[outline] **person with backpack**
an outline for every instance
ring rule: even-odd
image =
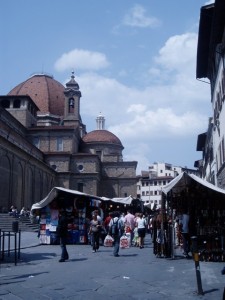
[[[119,257],[119,249],[120,239],[124,231],[124,224],[119,212],[114,212],[112,215],[112,219],[110,220],[109,227],[109,234],[113,237],[114,241],[113,243],[114,247],[113,252],[114,257]]]

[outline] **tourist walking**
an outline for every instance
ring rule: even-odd
[[[124,231],[124,224],[119,212],[115,212],[112,214],[112,218],[109,224],[109,234],[113,237],[114,241],[113,243],[114,247],[113,250],[113,254],[115,257],[119,257],[119,249],[120,239]]]
[[[124,222],[125,230],[126,233],[130,233],[130,237],[132,243],[134,236],[135,221],[135,217],[128,208],[127,213],[124,218]]]
[[[138,228],[139,244],[140,249],[144,248],[144,240],[146,232],[146,228],[147,224],[146,220],[143,216],[143,213],[140,213],[139,216],[139,218],[137,218],[136,223],[137,228]]]
[[[94,253],[99,250],[99,245],[100,231],[102,226],[100,220],[98,220],[98,216],[96,212],[97,211],[95,211],[92,217],[92,219],[90,223],[89,234],[91,235],[92,247],[93,251],[92,252]]]
[[[62,252],[61,253],[61,260],[60,258],[59,262],[64,262],[69,259],[69,255],[68,254],[66,245],[67,241],[68,229],[68,222],[67,218],[66,211],[65,209],[60,209],[59,214],[59,218],[57,230],[58,235],[60,239],[60,244]]]

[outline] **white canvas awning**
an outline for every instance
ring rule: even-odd
[[[60,187],[54,187],[44,199],[39,202],[32,205],[31,210],[31,211],[33,210],[40,209],[46,206],[50,203],[57,197],[59,192],[62,191],[71,194],[75,194],[73,195],[88,197],[92,199],[101,200],[101,198],[99,197],[84,193],[80,192],[76,190],[73,190]]]
[[[222,189],[192,174],[188,174],[185,172],[175,178],[167,185],[162,189],[162,205],[176,209],[184,208],[198,211],[201,210],[208,210],[212,211],[225,210],[225,190]]]
[[[117,203],[130,205],[131,204],[133,200],[132,196],[128,196],[130,197],[120,198],[111,198],[101,197],[101,200],[106,201],[111,201]]]
[[[92,195],[77,191],[77,190],[68,189],[60,187],[54,187],[44,199],[39,202],[32,205],[31,210],[32,211],[38,209],[40,209],[46,206],[52,202],[58,195],[61,191],[66,193],[75,195],[76,196],[81,196],[89,198],[94,200],[101,201],[111,201],[115,203],[117,203],[129,205],[132,203],[133,199],[131,196],[123,198],[112,198],[100,197]]]
[[[203,187],[204,187],[211,190],[225,195],[225,190],[222,189],[204,180],[193,174],[188,174],[185,172],[183,172],[172,180],[169,184],[165,186],[162,190],[163,193],[166,194],[174,188],[174,190],[178,191],[188,187],[189,183],[190,185],[191,180],[195,181],[197,183]]]

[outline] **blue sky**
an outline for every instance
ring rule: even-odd
[[[127,0],[37,0],[5,0],[0,3],[0,33],[1,37],[0,56],[0,95],[6,94],[14,87],[35,73],[45,72],[53,75],[55,79],[64,84],[70,77],[73,69],[82,94],[81,103],[81,115],[88,132],[96,129],[96,118],[100,112],[105,116],[107,129],[119,137],[124,147],[124,160],[138,160],[137,175],[142,170],[147,170],[150,163],[157,162],[164,162],[179,166],[194,167],[194,161],[201,158],[201,152],[196,152],[197,135],[207,130],[208,119],[211,115],[210,90],[208,84],[196,80],[196,58],[199,18],[201,6],[214,2],[203,0],[143,0],[139,1]]]

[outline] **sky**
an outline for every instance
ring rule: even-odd
[[[196,151],[197,139],[198,135],[206,131],[208,126],[208,120],[212,113],[210,97],[210,84],[196,79],[196,64],[199,18],[201,7],[214,2],[203,0],[142,0],[138,1],[128,0],[19,0],[1,0],[0,7],[0,95],[5,95],[14,87],[27,79],[34,73],[47,73],[53,75],[54,79],[64,84],[70,79],[71,71],[75,71],[75,79],[79,85],[82,94],[81,103],[81,116],[88,132],[96,129],[96,118],[100,113],[106,118],[105,128],[115,134],[121,141],[124,147],[123,154],[124,161],[137,161],[137,176],[144,170],[148,170],[149,163],[162,162],[183,167],[194,168],[194,162],[202,158],[202,152]]]

